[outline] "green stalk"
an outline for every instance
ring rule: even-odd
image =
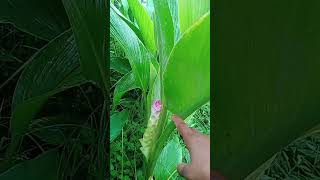
[[[163,65],[160,65],[160,73],[159,71],[160,79],[160,92],[162,107],[162,111],[159,119],[159,123],[156,131],[157,135],[157,141],[154,143],[152,148],[151,149],[149,158],[147,166],[147,176],[148,178],[153,175],[154,168],[156,164],[158,158],[167,140],[168,136],[167,137],[163,137],[163,131],[167,124],[167,116],[168,114],[166,106],[166,102],[164,94],[163,77],[164,68]]]
[[[154,169],[158,158],[161,153],[167,142],[168,138],[171,134],[175,128],[175,125],[171,121],[166,127],[159,137],[152,150],[150,154],[149,162],[148,166],[148,170],[147,173],[148,177],[152,176],[153,174]],[[154,148],[155,146],[156,144],[156,148]]]

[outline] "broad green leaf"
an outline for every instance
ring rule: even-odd
[[[80,72],[79,57],[71,31],[67,31],[52,41],[46,46],[34,55],[30,64],[25,68],[20,77],[17,84],[13,99],[11,126],[11,131],[13,139],[13,144],[17,143],[17,138],[24,134],[28,127],[30,122],[50,96],[63,91],[67,89],[84,83],[85,81]],[[13,150],[15,145],[12,146]]]
[[[43,141],[49,144],[55,145],[59,145],[70,142],[70,140],[77,139],[80,143],[85,144],[91,144],[94,140],[96,130],[89,127],[91,126],[85,124],[86,120],[86,117],[82,117],[81,115],[65,114],[49,117],[45,117],[38,119],[33,120],[31,124],[28,132],[36,136]],[[79,131],[79,133],[74,133],[75,131]]]
[[[252,3],[247,1],[228,3],[224,1],[220,1],[215,4],[216,12],[223,12],[223,16],[215,19],[214,32],[214,57],[212,73],[214,78],[213,85],[214,89],[213,94],[214,100],[213,104],[214,112],[214,127],[212,137],[212,168],[218,168],[229,179],[243,179],[271,157],[277,152],[320,122],[320,86],[319,82],[320,74],[319,53],[320,41],[320,26],[319,22],[320,12],[320,1],[281,1],[271,0],[261,4],[257,2]],[[272,13],[268,12],[271,7]]]
[[[209,101],[210,97],[210,13],[208,13],[204,16],[185,33],[177,43],[171,53],[164,75],[164,93],[166,100],[168,110],[185,118],[205,103]]]
[[[179,6],[179,13],[180,29],[183,34],[188,28],[189,28],[200,18],[205,14],[210,11],[210,0],[200,0],[202,1],[196,0],[178,0]]]
[[[58,156],[57,151],[53,150],[52,150],[42,154],[34,159],[30,160],[24,161],[14,166],[5,172],[1,174],[0,175],[0,179],[3,180],[54,180],[58,180]]]
[[[174,42],[176,43],[179,39],[181,34],[180,31],[179,13],[178,8],[178,1],[176,0],[167,0],[169,7],[173,23],[174,29]]]
[[[168,143],[164,148],[161,153],[157,161],[154,171],[154,175],[156,179],[172,179],[177,176],[177,165],[181,163],[182,163],[182,148],[177,138],[175,138],[168,142]]]
[[[106,50],[105,48],[106,44],[105,40],[107,36],[106,30],[107,14],[106,5],[104,0],[62,0],[67,13],[74,33],[77,46],[79,51],[81,68],[83,74],[87,79],[98,83],[103,90],[104,94],[109,90],[107,83],[108,83],[107,72],[107,58],[105,54]]]
[[[116,14],[112,8],[110,8],[110,30],[111,34],[117,41],[123,49],[126,55],[129,60],[137,85],[146,92],[149,84],[150,70],[150,62],[153,57],[148,51],[136,35],[124,21]]]
[[[136,84],[135,78],[133,73],[131,72],[129,72],[120,79],[116,84],[115,90],[114,91],[113,100],[113,104],[114,108],[119,104],[122,97],[125,93],[133,89],[139,88],[138,87]]]
[[[143,41],[146,47],[149,51],[154,53],[156,50],[154,32],[154,26],[150,16],[145,8],[139,1],[140,0],[128,0],[128,3],[141,32],[143,39]]]
[[[153,19],[154,13],[154,5],[153,0],[147,0],[147,3],[145,7],[148,13],[151,18],[152,19]]]
[[[154,2],[155,12],[155,23],[157,43],[158,48],[159,52],[159,56],[161,67],[165,67],[167,63],[169,55],[174,45],[174,27],[172,18],[167,0],[162,0],[164,1],[156,1]]]
[[[55,126],[57,124],[53,123],[60,117],[51,117],[47,118],[44,118],[33,120],[33,122],[31,125],[29,133],[31,131],[33,135],[37,137],[43,141],[49,144],[55,145],[64,144],[67,138],[64,133],[64,129],[63,127]],[[47,127],[49,126],[50,128]]]
[[[70,26],[64,9],[62,4],[60,0],[52,0],[48,1],[38,0],[0,0],[0,23],[7,22],[11,23],[21,30],[31,34],[45,40],[52,40],[58,35],[67,30]]]
[[[110,60],[110,69],[112,69],[120,73],[124,74],[128,73],[131,69],[130,65],[127,59],[119,57],[111,57]]]
[[[129,5],[127,0],[121,0],[121,4],[123,8],[124,12],[123,14],[127,17],[128,17]]]
[[[133,30],[136,35],[140,40],[142,43],[143,41],[143,37],[142,37],[140,29],[134,24],[126,17],[112,4],[110,4],[110,6],[114,11],[123,21],[127,23],[128,26]]]
[[[128,119],[129,118],[129,114],[127,110],[123,110],[125,111],[117,112],[115,113],[110,116],[110,142],[112,142],[120,133],[122,129],[122,128]]]

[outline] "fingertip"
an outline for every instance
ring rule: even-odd
[[[188,165],[189,164],[183,163],[182,163],[178,165],[177,168],[178,173],[182,176],[187,178],[188,176],[188,167],[187,169]]]
[[[185,166],[187,165],[184,163],[179,164],[177,166],[177,170],[179,173],[179,174],[183,176],[183,172],[185,171],[183,171]]]
[[[182,120],[178,115],[174,114],[171,116],[171,120],[172,120],[177,123],[182,121]]]
[[[173,120],[174,121],[177,117],[178,116],[174,114],[171,116],[171,120]]]

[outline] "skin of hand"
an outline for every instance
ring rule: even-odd
[[[178,165],[177,169],[180,175],[181,175],[189,180],[207,180],[211,179],[216,180],[225,180],[225,177],[218,171],[213,171],[210,175],[210,140],[209,136],[201,134],[197,130],[193,128],[189,128],[179,116],[173,114],[172,118],[188,149],[190,153],[191,157],[191,163],[187,164],[183,163]]]
[[[184,163],[177,165],[177,169],[180,175],[181,175],[189,180],[210,180],[210,140],[209,136],[201,134],[195,129],[189,128],[179,116],[173,114],[172,118],[187,147],[190,153],[191,157],[191,163],[189,164]]]

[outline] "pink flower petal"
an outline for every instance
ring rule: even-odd
[[[155,100],[153,103],[152,110],[153,108],[154,112],[158,112],[161,111],[162,107],[162,104],[160,100]]]

